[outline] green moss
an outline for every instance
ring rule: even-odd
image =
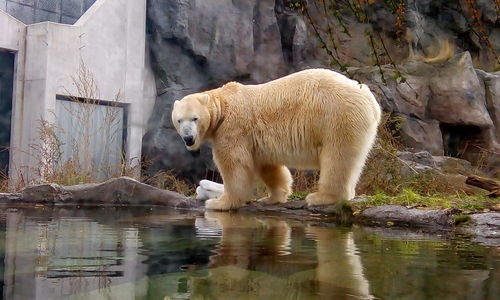
[[[303,191],[295,191],[297,192],[293,192],[288,198],[290,201],[299,200],[304,200],[308,193],[309,192]]]
[[[426,209],[457,209],[465,211],[480,211],[491,207],[499,202],[499,200],[489,198],[485,195],[467,195],[459,193],[453,195],[441,194],[437,194],[430,196],[423,196],[410,189],[403,189],[400,193],[394,196],[388,195],[382,191],[378,191],[373,195],[369,197],[367,201],[355,204],[357,209],[363,209],[370,207],[384,205],[400,205]]]
[[[454,224],[456,225],[469,222],[471,218],[470,215],[465,215],[462,214],[454,216]]]

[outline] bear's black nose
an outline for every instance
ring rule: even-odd
[[[183,138],[183,139],[185,143],[187,146],[191,146],[194,145],[194,140],[193,136],[186,136],[184,137]]]

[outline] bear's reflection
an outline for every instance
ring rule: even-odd
[[[361,298],[370,298],[368,284],[362,273],[362,269],[359,257],[355,253],[355,246],[349,232],[343,232],[337,228],[305,227],[300,223],[291,223],[270,217],[256,218],[233,213],[208,212],[204,223],[197,226],[210,226],[215,230],[221,230],[221,241],[210,259],[208,275],[204,277],[191,277],[190,282],[190,299],[340,299],[356,297]]]
[[[307,231],[308,235],[315,239],[317,243],[317,254],[318,264],[316,270],[316,279],[318,283],[318,292],[322,299],[332,299],[331,296],[334,295],[336,299],[352,298],[354,296],[364,299],[372,299],[369,289],[369,283],[363,273],[363,268],[361,258],[357,253],[357,248],[354,241],[353,232],[345,229],[337,229],[325,227],[313,226],[308,226]]]

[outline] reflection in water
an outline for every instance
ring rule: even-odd
[[[317,244],[317,250],[314,254],[314,243],[309,243],[305,248],[309,252],[291,251],[303,247],[291,243],[296,242],[308,242],[301,239],[292,239],[292,227],[285,221],[272,218],[257,218],[228,213],[218,213],[212,212],[205,215],[208,220],[217,220],[209,224],[222,230],[221,240],[210,260],[208,277],[196,278],[192,281],[192,299],[333,299],[342,299],[347,296],[370,300],[368,282],[363,276],[361,262],[355,251],[354,243],[350,234],[324,227],[298,227],[298,235],[303,236],[305,231],[313,236]]]
[[[370,294],[369,284],[364,276],[362,263],[356,245],[354,241],[352,232],[341,230],[333,230],[327,227],[310,226],[307,231],[313,236],[317,243],[317,251],[318,265],[316,271],[316,279],[319,285],[319,292],[324,299],[328,299],[333,295],[341,299],[344,294],[354,296],[358,299],[374,299]]]
[[[205,215],[209,226],[215,230],[220,229],[221,233],[220,243],[216,247],[215,254],[210,257],[208,276],[193,278],[191,282],[192,286],[192,299],[305,299],[312,295],[312,273],[316,264],[314,258],[291,252],[291,227],[283,220],[267,218],[255,218],[232,213],[209,212]]]
[[[499,256],[498,249],[479,246],[461,241],[447,241],[435,237],[414,236],[410,239],[402,239],[402,233],[391,235],[386,231],[376,232],[361,228],[285,221],[277,217],[254,217],[233,213],[207,213],[203,215],[155,209],[48,209],[0,209],[0,276],[4,299],[246,299],[498,299],[500,276]]]
[[[122,283],[135,281],[137,275],[144,274],[145,266],[141,264],[141,259],[138,254],[138,248],[141,244],[139,238],[137,228],[115,228],[94,222],[90,219],[85,217],[67,217],[64,210],[58,211],[62,214],[52,218],[44,218],[36,216],[26,216],[24,211],[7,211],[6,218],[4,292],[4,299],[56,299],[90,290],[98,289],[102,291],[102,299],[110,299],[110,295],[118,296],[122,299],[134,299],[133,295],[126,294],[120,295],[119,291],[115,291],[110,287]]]

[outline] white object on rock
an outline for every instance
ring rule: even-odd
[[[217,198],[221,197],[224,191],[224,185],[208,180],[201,180],[198,187],[196,189],[196,195],[197,193],[196,199],[200,200],[204,200]]]

